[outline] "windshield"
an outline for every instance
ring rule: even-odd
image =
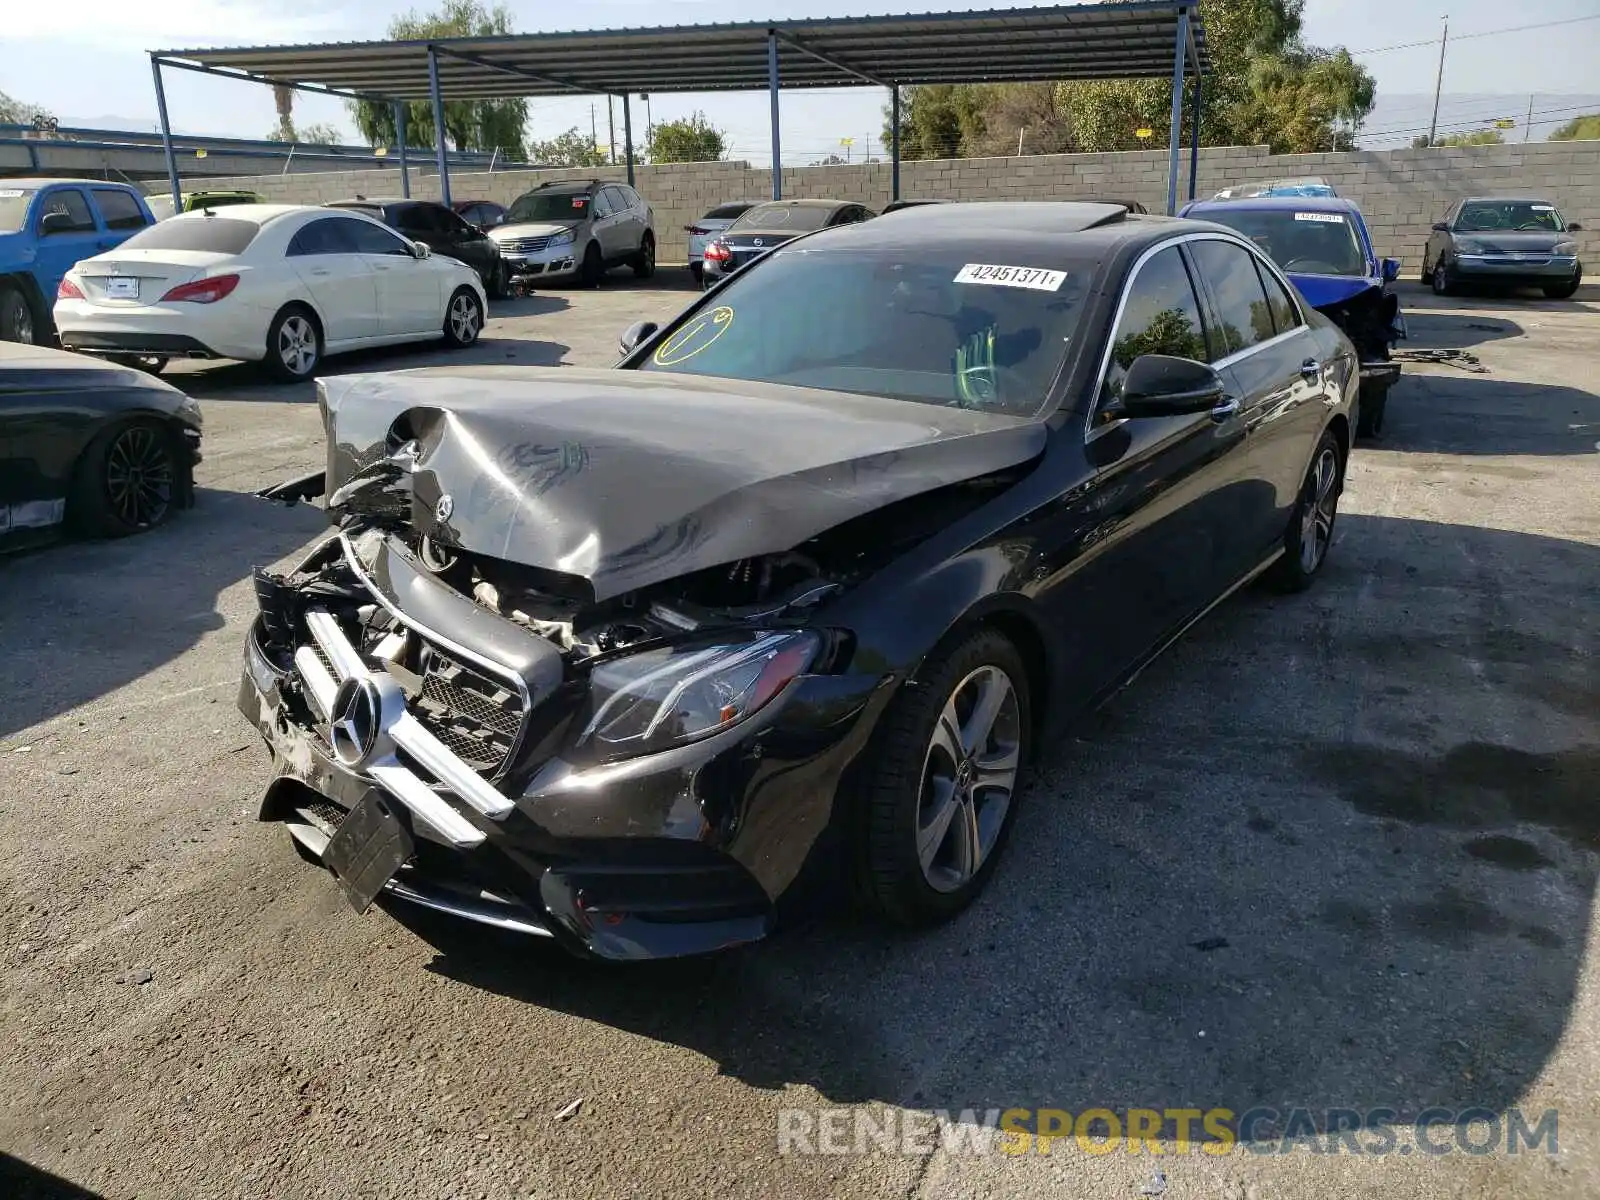
[[[1250,239],[1288,273],[1342,276],[1365,276],[1368,271],[1366,257],[1356,237],[1352,224],[1344,213],[1288,210],[1238,210],[1230,207],[1193,214],[1198,218],[1226,225]]]
[[[1453,227],[1458,232],[1519,231],[1542,232],[1563,232],[1566,226],[1553,205],[1536,201],[1474,201],[1466,204]]]
[[[121,244],[121,249],[192,251],[237,255],[247,247],[259,231],[259,225],[252,221],[234,218],[210,217],[184,217],[170,219],[147,227]]]
[[[781,229],[797,232],[807,232],[822,229],[834,210],[823,206],[790,204],[778,202],[757,205],[748,210],[729,227],[729,232],[750,229],[772,230]]]
[[[637,369],[713,376],[885,396],[916,402],[1025,414],[1041,412],[1052,381],[1081,318],[1083,298],[1092,266],[1063,270],[1031,262],[1014,248],[987,256],[1010,260],[1010,265],[971,263],[952,252],[933,252],[909,262],[903,252],[852,249],[777,250],[722,287],[713,305],[703,307],[656,345]]]
[[[537,223],[575,221],[584,219],[588,214],[590,207],[590,196],[586,193],[563,192],[559,193],[528,193],[515,200],[506,214],[505,223]]]
[[[24,227],[29,206],[36,189],[6,188],[0,183],[0,232],[17,232]]]

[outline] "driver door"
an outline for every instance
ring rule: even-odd
[[[439,290],[443,274],[418,259],[410,244],[378,223],[346,217],[338,219],[348,223],[345,233],[373,272],[377,297],[378,336],[393,337],[443,331],[444,300]]]

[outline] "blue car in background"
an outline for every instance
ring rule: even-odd
[[[1355,346],[1362,364],[1357,433],[1369,437],[1381,431],[1389,388],[1400,376],[1400,365],[1390,360],[1393,343],[1406,335],[1397,297],[1389,287],[1401,271],[1399,259],[1378,259],[1359,207],[1348,199],[1330,196],[1256,196],[1189,203],[1179,215],[1225,225],[1250,239],[1277,263],[1313,307],[1336,323]]]

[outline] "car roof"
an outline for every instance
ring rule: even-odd
[[[1311,211],[1355,213],[1359,215],[1359,206],[1350,198],[1327,196],[1259,196],[1229,199],[1194,201],[1185,206],[1184,211],[1189,213],[1226,211],[1235,212],[1256,210],[1267,211]]]
[[[583,179],[579,180],[565,180],[547,181],[538,185],[531,191],[551,193],[583,192],[608,183],[618,184],[625,181],[606,181],[595,179]]]
[[[1526,203],[1547,204],[1553,207],[1557,207],[1553,201],[1542,196],[1524,194],[1522,195],[1508,195],[1472,196],[1463,198],[1459,203],[1466,204],[1482,203],[1487,204],[1514,203]]]
[[[797,198],[793,199],[769,200],[756,202],[750,207],[773,207],[782,206],[806,208],[834,208],[857,202],[852,201],[817,198]]]
[[[1132,214],[1118,204],[1064,201],[976,201],[911,206],[896,212],[894,221],[865,221],[827,230],[828,245],[853,244],[875,248],[904,245],[910,251],[937,241],[956,245],[971,241],[975,253],[983,245],[1006,243],[1029,243],[1043,250],[1072,248],[1100,258],[1124,242],[1155,242],[1168,235],[1199,226],[1237,237],[1236,231],[1163,216]]]
[[[138,187],[117,181],[77,178],[53,177],[11,177],[0,179],[0,188],[11,189],[34,189],[58,185],[73,185],[103,187],[114,187],[139,192]]]
[[[193,210],[176,214],[167,220],[251,220],[261,225],[285,215],[306,212],[326,212],[325,206],[277,204],[243,204],[226,206],[216,211],[216,215],[208,215],[207,210]]]

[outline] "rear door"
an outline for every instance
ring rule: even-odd
[[[66,272],[81,259],[91,257],[121,241],[125,234],[115,238],[98,223],[85,189],[78,186],[55,186],[43,190],[35,202],[33,223],[37,246],[35,263],[37,279],[47,305],[53,304],[57,289]],[[45,229],[45,217],[56,216],[48,233]]]
[[[291,238],[285,257],[315,302],[323,321],[325,340],[331,343],[377,336],[379,328],[378,300],[374,273],[355,243],[344,231],[347,225],[363,224],[341,216],[326,216],[308,222]]]
[[[1098,517],[1067,577],[1049,587],[1047,604],[1082,651],[1076,666],[1096,693],[1118,680],[1221,593],[1233,580],[1224,547],[1229,537],[1230,486],[1246,448],[1242,421],[1197,414],[1129,421],[1116,415],[1121,381],[1131,363],[1143,354],[1164,354],[1199,360],[1206,357],[1207,334],[1200,297],[1178,242],[1169,242],[1138,259],[1121,299],[1097,401],[1085,433],[1085,455],[1097,471],[1087,501]]]
[[[352,217],[342,217],[342,234],[354,244],[360,257],[372,271],[377,293],[377,323],[379,336],[398,336],[432,331],[441,332],[443,327],[443,299],[440,293],[440,284],[446,272],[430,269],[416,257],[409,243],[384,226]]]
[[[627,199],[616,186],[605,186],[600,193],[600,202],[606,215],[595,223],[603,250],[608,262],[618,261],[633,253],[637,248],[633,219]]]
[[[1211,313],[1209,354],[1213,364],[1237,390],[1249,442],[1236,487],[1241,543],[1233,547],[1241,572],[1254,565],[1282,540],[1313,448],[1326,419],[1324,368],[1314,333],[1304,320],[1300,308],[1272,267],[1238,241],[1204,237],[1186,245],[1209,299]]]

